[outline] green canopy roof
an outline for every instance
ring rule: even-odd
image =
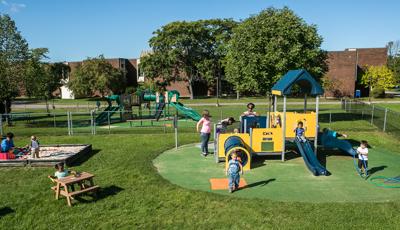
[[[291,70],[286,73],[272,88],[272,94],[277,95],[290,95],[293,85],[299,85],[302,92],[313,96],[322,95],[324,92],[321,86],[306,70],[302,69],[296,70]]]

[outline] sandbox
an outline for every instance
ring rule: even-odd
[[[0,160],[0,167],[11,166],[53,166],[58,163],[64,163],[67,165],[69,165],[76,160],[85,154],[89,154],[92,150],[92,146],[89,144],[62,144],[58,145],[42,145],[40,149],[39,156],[41,158],[33,158],[32,155],[27,155],[21,158],[14,159]]]

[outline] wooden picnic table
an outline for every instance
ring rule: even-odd
[[[72,200],[75,195],[78,195],[91,192],[95,192],[99,187],[100,186],[94,185],[93,179],[94,175],[86,172],[81,172],[78,176],[72,175],[62,178],[58,179],[54,179],[54,181],[58,184],[54,187],[51,188],[56,191],[55,192],[55,197],[58,201],[59,196],[62,195],[66,197],[68,205],[72,207],[71,198]],[[79,185],[79,189],[75,191],[75,185]]]

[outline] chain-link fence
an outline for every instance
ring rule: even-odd
[[[358,119],[366,120],[379,129],[385,132],[398,136],[400,136],[400,113],[386,108],[356,100],[342,100],[342,109],[352,116],[358,117]]]
[[[132,134],[155,133],[175,133],[173,117],[179,113],[178,128],[179,133],[196,133],[196,122],[173,108],[164,109],[159,118],[154,117],[157,111],[146,108],[141,108],[141,110],[129,111],[106,111],[102,108],[86,108],[80,111],[76,111],[75,108],[70,109],[56,109],[49,112],[24,111],[8,114],[0,114],[0,135],[9,132],[23,133],[27,135],[85,135],[108,134]],[[320,104],[319,121],[321,126],[343,131],[355,128],[360,131],[376,130],[376,127],[384,131],[400,135],[399,113],[377,106],[354,100],[343,100],[342,102],[338,101],[325,102]],[[207,109],[211,113],[213,122],[216,123],[221,120],[231,117],[238,121],[240,116],[246,109],[245,103],[242,105],[226,105],[218,107],[207,105],[200,105],[192,106],[193,109],[200,113],[203,109]],[[304,104],[295,102],[288,105],[287,111],[300,113],[304,112]],[[268,114],[268,103],[256,104],[256,110],[260,115],[264,115]],[[315,104],[309,103],[307,112],[315,111]],[[282,103],[278,103],[278,111],[282,111]],[[229,128],[232,130],[238,127],[237,123]],[[348,125],[350,120],[351,126]]]

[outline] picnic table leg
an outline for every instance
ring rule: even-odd
[[[57,183],[56,191],[56,195],[55,196],[56,200],[58,200],[60,192],[60,183]]]
[[[71,196],[69,196],[68,186],[66,185],[65,184],[64,189],[66,193],[66,197],[68,205],[68,206],[72,206],[71,201]]]
[[[92,187],[94,186],[93,178],[90,178],[89,183],[91,188]],[[93,193],[94,200],[95,198],[97,201],[97,190],[94,190]]]

